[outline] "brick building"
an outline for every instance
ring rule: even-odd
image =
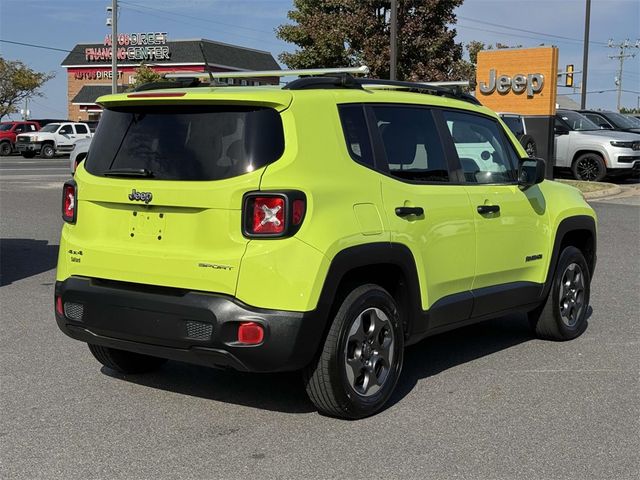
[[[124,91],[132,81],[135,74],[135,69],[143,63],[159,73],[205,71],[205,57],[211,71],[279,70],[280,68],[271,53],[204,39],[198,39],[167,41],[165,33],[118,34],[118,87]],[[111,93],[111,37],[107,36],[103,44],[77,44],[61,64],[67,69],[68,87],[68,117],[72,120],[98,120],[102,109],[95,102],[99,96]],[[278,84],[279,77],[235,80],[239,84]]]

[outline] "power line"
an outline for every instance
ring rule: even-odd
[[[58,48],[45,46],[41,45],[26,43],[0,39],[0,42],[4,43],[13,44],[17,45],[43,49],[63,52],[68,53],[72,52],[71,51],[71,50],[62,49]]]
[[[199,28],[205,28],[205,25],[198,25],[188,21],[178,18],[171,17],[172,14],[164,13],[156,13],[146,10],[149,8],[145,6],[144,10],[134,6],[130,3],[120,2],[124,6],[126,3],[126,8],[130,10],[166,20],[192,26]],[[223,30],[219,29],[217,31],[228,35],[232,35],[265,43],[265,42],[275,44],[279,42],[263,38],[260,38]]]
[[[520,34],[508,32],[475,27],[458,23],[453,27],[460,27],[473,30],[498,34],[503,35],[510,35],[516,37],[527,38],[545,42],[549,40],[543,37],[537,37],[529,35]],[[554,43],[568,43],[565,41],[557,41]]]
[[[138,4],[137,3],[119,0],[119,3],[131,6],[135,6],[140,8],[149,9],[165,13],[169,15],[173,15],[196,20],[204,22],[226,26],[230,27],[253,31],[261,33],[272,34],[273,32],[237,25],[231,24],[226,23],[199,17],[180,13],[171,11],[165,9]]]
[[[469,21],[501,28],[504,29],[523,32],[542,36],[548,38],[554,38],[567,40],[580,43],[583,43],[583,40],[575,38],[553,34],[518,28],[514,27],[510,27],[495,23],[479,20],[474,19],[467,17],[459,16],[458,14],[458,18]],[[588,43],[602,45],[604,46],[608,44],[605,42],[591,41]]]

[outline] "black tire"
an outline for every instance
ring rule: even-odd
[[[535,310],[529,313],[529,321],[537,336],[545,339],[561,341],[569,340],[579,336],[587,329],[587,314],[589,309],[590,289],[590,272],[585,259],[581,251],[573,246],[568,246],[561,253],[552,281],[551,287],[546,302]],[[582,288],[573,289],[569,284],[568,275],[572,268],[576,284],[578,275],[582,275]]]
[[[50,144],[45,144],[44,146],[43,144],[40,154],[42,158],[52,159],[55,155],[55,148]]]
[[[0,143],[0,156],[9,156],[12,152],[12,148],[10,143],[8,142],[4,142]]]
[[[88,344],[89,349],[95,358],[104,366],[120,373],[130,374],[151,372],[162,366],[168,360],[164,359],[135,353],[92,344]]]
[[[537,145],[535,141],[532,137],[528,135],[524,135],[521,140],[521,143],[530,158],[535,158],[538,154],[537,149]]]
[[[32,151],[24,151],[26,152],[22,152],[21,156],[22,154],[23,157],[28,159],[33,158],[35,157],[36,153]]]
[[[403,329],[396,303],[386,290],[376,285],[368,284],[357,287],[348,294],[335,315],[320,356],[303,372],[307,394],[320,413],[335,417],[353,419],[366,417],[379,411],[389,399],[399,378],[403,363],[404,343]],[[352,357],[350,363],[346,357]]]
[[[586,181],[600,181],[607,175],[606,166],[602,156],[596,153],[586,153],[581,155],[573,162],[572,171],[575,179]]]

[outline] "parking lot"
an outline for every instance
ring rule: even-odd
[[[599,217],[598,262],[592,288],[592,309],[586,333],[573,342],[557,343],[533,339],[524,316],[501,318],[427,339],[407,349],[405,366],[396,394],[384,412],[364,420],[350,422],[319,416],[307,398],[298,374],[242,374],[171,362],[154,374],[122,376],[100,367],[85,346],[64,336],[56,326],[53,313],[53,289],[59,237],[61,185],[68,176],[68,159],[26,160],[16,156],[0,158],[1,287],[0,384],[0,478],[434,478],[497,479],[636,479],[640,477],[640,324],[637,310],[640,300],[639,211],[637,197],[624,196],[592,203]]]

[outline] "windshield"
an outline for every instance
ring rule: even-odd
[[[45,126],[39,131],[42,132],[56,132],[57,130],[60,126],[60,124],[58,124],[53,123]]]
[[[565,111],[557,113],[558,117],[568,124],[569,128],[576,131],[582,131],[601,130],[598,126],[582,114],[576,112],[570,111]]]
[[[0,131],[9,131],[11,128],[13,124],[9,123],[3,123],[1,124],[0,125]]]
[[[607,112],[609,113],[604,114],[607,119],[610,119],[611,122],[615,123],[618,128],[637,128],[640,126],[635,123],[628,117],[619,113],[611,112]]]
[[[631,121],[634,125],[634,128],[640,128],[640,119],[636,117],[632,116],[626,116],[627,119]]]
[[[284,137],[280,114],[272,108],[241,106],[184,106],[169,106],[119,107],[103,111],[86,163],[86,170],[95,175],[103,175],[110,172],[144,171],[148,177],[155,179],[186,180],[216,180],[241,175],[262,167],[278,159],[284,151]]]

